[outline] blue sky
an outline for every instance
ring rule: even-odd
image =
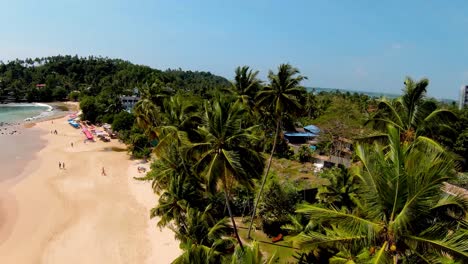
[[[310,79],[303,85],[318,87],[329,87],[390,93],[399,93],[402,89],[404,77],[408,75],[416,79],[427,76],[430,80],[429,94],[435,97],[457,99],[460,85],[468,83],[468,1],[460,0],[441,1],[433,0],[391,1],[325,1],[225,0],[135,1],[107,0],[47,0],[37,1],[16,0],[12,1],[0,0],[0,60],[61,54],[96,55],[120,58],[162,69],[177,68],[208,71],[231,79],[235,66],[248,65],[261,72],[260,76],[264,80],[269,69],[275,69],[281,63],[289,62]]]

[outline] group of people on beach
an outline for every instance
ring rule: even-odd
[[[59,162],[59,169],[65,169],[65,162]],[[104,167],[102,167],[101,174],[103,176],[107,176],[107,174]],[[51,130],[51,134],[53,134],[57,135],[58,133],[58,131],[56,130]],[[74,143],[72,142],[71,141],[70,145],[73,149],[74,146]],[[86,139],[84,143],[86,143],[87,140]],[[53,120],[52,123],[53,125]]]

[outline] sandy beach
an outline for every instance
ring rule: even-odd
[[[106,143],[101,141],[84,143],[83,133],[67,124],[65,117],[52,121],[39,122],[34,128],[41,130],[41,138],[46,144],[27,165],[22,171],[17,182],[6,181],[0,182],[0,263],[154,263],[169,263],[181,253],[172,231],[168,229],[160,229],[155,226],[158,219],[149,220],[149,210],[157,204],[157,198],[153,193],[149,183],[133,180],[134,176],[143,176],[137,172],[137,166],[141,166],[140,161],[132,161],[124,150],[126,146],[116,140]],[[59,162],[64,162],[67,169],[59,169]],[[101,167],[105,168],[107,176],[101,175]],[[58,130],[58,135],[51,134],[50,130]]]

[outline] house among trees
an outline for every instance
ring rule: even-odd
[[[140,99],[139,92],[137,88],[134,88],[133,91],[133,95],[129,96],[120,96],[120,98],[123,108],[128,111],[131,111],[136,104]]]
[[[131,96],[121,96],[120,98],[123,108],[128,111],[132,110],[133,108],[140,99],[140,97],[138,96],[133,95]]]
[[[293,131],[286,132],[285,131],[284,136],[287,141],[292,144],[297,144],[314,143],[316,138],[319,134],[321,130],[317,127],[313,125],[309,125],[302,128],[297,128]]]
[[[331,143],[329,153],[328,155],[314,155],[316,162],[320,162],[324,163],[324,167],[331,167],[337,165],[341,165],[347,168],[351,166],[352,157],[353,153],[353,141],[347,138],[341,137],[334,137]]]

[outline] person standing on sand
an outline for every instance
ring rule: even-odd
[[[59,169],[62,169],[62,165],[60,161],[59,164]]]
[[[62,168],[65,169],[65,164],[66,163],[62,162]]]
[[[71,146],[73,149],[73,142],[71,142]]]
[[[104,167],[102,167],[102,171],[101,174],[102,176],[106,176],[106,173]]]

